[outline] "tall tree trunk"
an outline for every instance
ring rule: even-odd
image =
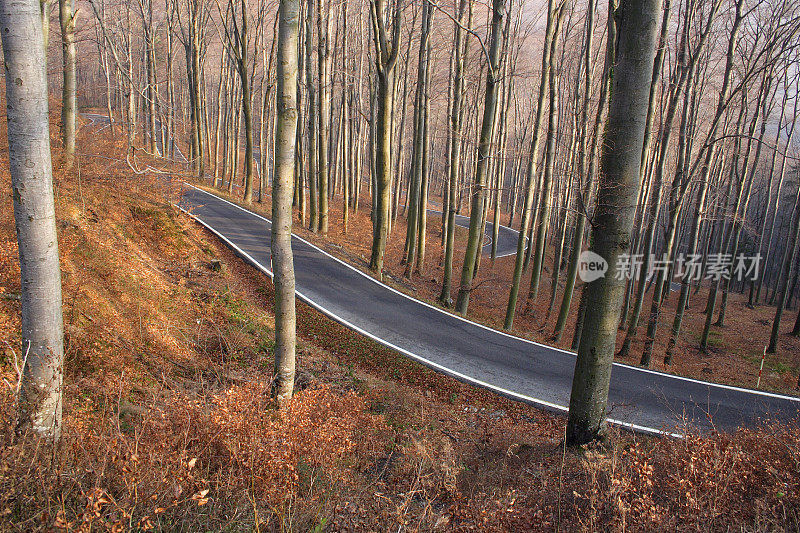
[[[63,70],[61,131],[64,147],[65,163],[67,168],[71,168],[74,162],[76,143],[77,101],[77,74],[76,67],[77,54],[75,42],[76,13],[74,9],[72,0],[59,0],[59,18],[61,30]]]
[[[735,16],[731,28],[727,45],[725,70],[717,102],[715,115],[712,121],[707,138],[714,139],[719,123],[728,104],[728,98],[739,31],[744,18],[743,9],[743,0],[737,0]],[[702,162],[700,181],[696,195],[695,215],[691,223],[689,242],[689,254],[695,254],[699,243],[700,226],[707,208],[706,203],[710,175],[717,150],[718,142],[711,142],[698,156]],[[689,296],[689,277],[687,272],[683,279],[664,360],[665,364],[671,364],[673,354],[676,346]],[[652,352],[660,310],[660,303],[656,298],[660,294],[654,294],[644,351],[643,359]],[[691,170],[687,172],[679,161],[678,174],[692,174]],[[680,154],[688,152],[688,149],[679,149],[679,157],[689,158]],[[655,290],[659,292],[661,284],[659,278]],[[677,215],[672,214],[671,222],[677,219]],[[672,202],[674,209],[679,209],[678,204]]]
[[[139,4],[142,20],[142,26],[144,34],[144,44],[145,48],[144,52],[146,84],[145,97],[147,101],[147,119],[146,123],[148,128],[147,135],[149,143],[149,152],[153,154],[158,154],[158,141],[156,131],[156,113],[157,91],[155,41],[153,19],[153,6],[151,0],[140,0]]]
[[[501,71],[501,49],[503,18],[506,14],[505,0],[493,0],[491,38],[487,61],[487,71],[484,101],[484,110],[477,152],[476,171],[471,193],[471,204],[469,234],[462,270],[461,280],[455,310],[462,315],[466,315],[468,307],[476,261],[479,254],[484,222],[484,204],[487,174],[496,113],[499,78]]]
[[[275,297],[275,337],[274,390],[279,402],[292,396],[295,368],[295,327],[296,323],[295,306],[295,281],[291,237],[297,118],[298,34],[299,30],[300,0],[281,0],[279,10],[277,78],[277,118],[274,154],[275,158],[272,197],[271,251]]]
[[[0,3],[0,31],[4,56],[9,158],[14,213],[21,274],[21,353],[25,359],[19,395],[18,430],[31,430],[42,436],[57,439],[61,431],[63,362],[63,332],[61,283],[53,190],[48,113],[47,80],[43,48],[37,44],[43,40],[40,5],[38,0],[20,0]]]
[[[463,28],[465,20],[465,15],[468,10],[466,29],[471,28],[473,1],[469,0],[460,0],[454,38],[453,52],[454,74],[452,94],[453,99],[450,111],[450,122],[448,164],[449,173],[448,180],[448,204],[442,208],[442,216],[447,218],[443,281],[439,301],[447,307],[452,306],[451,290],[455,233],[455,217],[457,210],[457,200],[459,176],[461,161],[462,109],[464,93],[464,59],[467,49],[466,32]]]
[[[317,126],[318,118],[316,96],[316,89],[313,72],[313,16],[316,11],[312,9],[314,0],[310,0],[307,9],[305,24],[305,69],[307,98],[308,164],[309,188],[309,227],[315,234],[318,230],[319,224],[319,215],[318,211],[319,201],[318,195],[317,160],[318,155],[317,144]]]
[[[597,154],[600,144],[603,117],[608,103],[615,52],[616,36],[616,23],[613,16],[608,16],[605,61],[600,84],[599,100],[593,126],[591,149],[587,154],[587,144],[589,136],[587,119],[589,102],[591,91],[592,54],[591,45],[592,41],[595,1],[590,1],[590,10],[586,25],[587,34],[584,61],[584,96],[580,119],[583,125],[579,153],[579,176],[586,180],[581,187],[579,204],[564,292],[554,333],[554,340],[560,341],[568,318],[577,276],[580,256],[582,249],[588,214],[588,199],[593,187],[597,162]],[[581,333],[583,314],[579,311],[576,323],[573,345],[574,350]],[[609,0],[609,14],[614,12],[616,0]]]
[[[532,129],[532,137],[525,182],[526,183],[515,264],[503,329],[512,330],[522,275],[527,263],[526,241],[528,244],[527,251],[531,250],[532,244],[528,235],[537,177],[538,156],[540,141],[539,131],[544,109],[543,103],[548,96],[549,80],[551,68],[550,60],[551,56],[550,51],[558,14],[555,0],[548,0],[548,7],[547,20],[542,55],[542,62],[537,103],[537,108]]]
[[[538,215],[538,223],[535,228],[535,242],[532,252],[533,262],[531,272],[531,280],[527,298],[528,305],[532,305],[538,295],[541,274],[545,258],[545,248],[550,222],[553,191],[553,176],[556,153],[556,139],[558,123],[558,89],[559,69],[553,67],[560,34],[560,26],[564,13],[564,4],[559,9],[557,14],[553,38],[549,49],[551,70],[549,78],[549,107],[544,170],[540,192]]]
[[[771,68],[763,84],[767,85],[763,90],[761,118],[761,127],[758,140],[756,144],[756,152],[750,165],[750,172],[744,204],[742,211],[742,219],[734,219],[735,229],[732,257],[736,259],[743,225],[746,219],[750,200],[752,187],[755,180],[762,149],[764,145],[764,141],[772,100],[770,91],[773,79],[773,72]],[[723,291],[718,318],[715,326],[724,327],[728,299],[730,288],[730,279],[724,279],[723,284]],[[753,140],[754,128],[751,128],[750,137],[748,141],[748,156]]]
[[[375,123],[373,141],[374,162],[373,183],[373,239],[370,262],[370,270],[382,277],[385,250],[388,237],[388,229],[391,215],[390,211],[392,178],[391,171],[391,131],[396,62],[398,56],[400,33],[400,5],[393,5],[391,37],[387,35],[386,20],[386,0],[371,0],[370,4],[375,50],[375,68],[377,83],[375,101]]]
[[[427,112],[428,100],[427,96],[430,65],[430,29],[433,17],[433,8],[427,0],[422,5],[422,23],[420,35],[417,77],[417,85],[414,103],[413,143],[409,194],[407,198],[408,208],[406,240],[404,258],[406,262],[405,276],[410,279],[413,272],[417,267],[418,253],[421,247],[420,243],[425,237],[420,233],[424,230],[422,221],[426,214],[423,211],[425,203],[423,199],[423,188],[427,188],[427,171],[425,163],[427,151],[427,131],[428,125]]]
[[[318,203],[319,213],[318,230],[323,236],[327,235],[329,222],[328,218],[329,186],[329,151],[329,135],[331,119],[331,100],[332,96],[330,67],[331,61],[331,53],[329,39],[331,31],[333,17],[331,17],[331,0],[317,0],[318,56],[319,99],[318,132],[318,139],[317,143],[318,157],[317,173],[318,177]]]
[[[780,204],[782,187],[785,175],[786,157],[786,152],[783,153],[780,169],[778,173],[774,201],[771,201],[770,195],[772,190],[772,183],[775,177],[775,167],[782,126],[788,99],[788,91],[784,90],[784,95],[781,107],[781,116],[779,120],[769,172],[770,177],[767,202],[772,204],[773,217],[769,219],[769,206],[765,212],[764,224],[759,242],[759,254],[765,249],[763,266],[764,266],[763,274],[758,279],[754,297],[750,301],[751,305],[758,305],[764,281],[768,272],[770,257],[772,253],[772,241]],[[800,98],[795,98],[794,106],[795,110],[794,119],[787,135],[788,145],[792,142]],[[764,229],[767,225],[767,219],[769,228],[765,238]],[[766,241],[766,247],[763,246]]]
[[[622,0],[618,13],[619,29],[618,48],[609,113],[606,127],[601,172],[603,178],[600,183],[590,249],[608,262],[609,272],[615,272],[621,255],[629,252],[636,202],[640,184],[640,167],[648,103],[648,95],[657,41],[657,32],[662,12],[660,0]],[[571,395],[566,440],[572,444],[586,443],[599,437],[604,426],[617,329],[625,287],[624,281],[609,274],[588,284],[582,296],[586,301],[587,310],[579,346]]]
[[[791,227],[786,242],[786,252],[783,258],[783,263],[781,267],[781,274],[778,280],[778,288],[777,290],[778,298],[767,352],[772,354],[777,352],[779,334],[782,318],[786,305],[791,293],[788,289],[789,285],[789,281],[797,268],[793,267],[797,248],[800,237],[800,188],[795,197],[794,211],[792,218]]]
[[[637,330],[650,268],[655,233],[659,223],[659,217],[663,194],[663,165],[653,181],[650,193],[650,218],[644,237],[644,245],[641,251],[643,256],[636,294],[628,328],[619,357],[626,357]],[[648,109],[640,173],[640,182],[644,182],[647,176],[647,164],[651,147],[652,132],[657,94],[667,43],[671,4],[670,0],[665,0],[658,48],[654,63],[650,88]],[[662,139],[662,161],[666,160],[666,149],[669,144],[669,135],[677,108],[681,85],[672,82],[670,98],[664,122],[664,133]],[[679,64],[676,76],[679,80],[684,72],[684,65]],[[629,287],[631,290],[634,280],[629,279]],[[681,45],[681,52],[685,44],[682,40]],[[624,325],[623,318],[620,328]]]
[[[133,55],[132,49],[133,45],[132,28],[128,8],[127,12],[128,32],[126,37],[127,67],[127,124],[128,152],[132,154],[134,149],[136,130],[136,92],[134,78]]]

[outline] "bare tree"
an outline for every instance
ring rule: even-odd
[[[555,25],[549,51],[550,56],[549,95],[549,106],[547,132],[545,143],[545,163],[540,191],[539,206],[534,224],[535,238],[533,245],[532,256],[531,281],[527,297],[528,305],[537,298],[545,256],[545,246],[550,223],[553,195],[553,176],[555,164],[559,106],[558,89],[560,65],[554,65],[556,53],[558,47],[561,23],[564,17],[566,4],[562,2],[555,16]]]
[[[253,195],[253,184],[255,172],[253,143],[254,141],[252,103],[252,78],[250,66],[251,59],[249,55],[250,42],[247,0],[240,0],[238,11],[236,7],[236,0],[229,0],[227,5],[226,20],[230,20],[231,30],[226,23],[224,29],[227,42],[235,63],[240,82],[242,117],[245,129],[245,156],[244,165],[245,171],[243,200],[247,203],[251,203]]]
[[[375,66],[377,91],[375,96],[376,106],[375,137],[373,142],[375,158],[374,186],[373,239],[370,263],[370,270],[382,276],[385,249],[387,240],[390,215],[390,199],[392,179],[391,172],[391,131],[396,62],[399,50],[401,11],[399,5],[394,5],[391,13],[387,13],[386,0],[371,0],[370,6],[373,30],[373,40],[375,48]],[[391,21],[391,38],[387,33],[387,16]]]
[[[42,46],[31,46],[31,41],[41,43],[43,38],[40,5],[38,0],[21,0],[0,3],[0,31],[4,55],[9,153],[9,164],[12,180],[13,201],[21,274],[22,351],[24,362],[19,399],[18,430],[30,429],[40,435],[57,439],[61,431],[63,362],[63,334],[61,280],[54,203],[48,113],[48,101],[45,59]]]
[[[473,0],[460,0],[457,18],[455,22],[453,48],[452,52],[453,60],[452,102],[450,106],[450,123],[451,127],[448,142],[448,190],[446,210],[444,204],[442,210],[442,216],[446,218],[445,233],[445,247],[444,270],[442,288],[439,299],[442,304],[448,307],[452,306],[451,287],[455,233],[455,217],[457,210],[457,198],[461,160],[461,140],[463,121],[462,107],[464,98],[464,61],[468,48],[467,32],[471,30],[473,10]]]
[[[281,0],[279,11],[279,27],[277,53],[277,119],[275,141],[275,163],[272,200],[271,252],[275,293],[275,394],[280,402],[292,396],[295,368],[295,282],[291,238],[292,216],[292,197],[294,180],[297,116],[298,39],[300,11],[300,0]]]
[[[420,266],[417,262],[423,260],[420,252],[424,253],[426,210],[427,206],[426,199],[428,176],[426,166],[428,155],[428,117],[429,111],[428,86],[430,74],[431,54],[430,30],[434,11],[429,1],[424,0],[422,7],[422,23],[420,32],[419,53],[417,76],[417,88],[414,103],[414,119],[411,166],[407,199],[408,209],[406,239],[404,257],[406,263],[405,276],[410,279],[415,269],[420,270]]]
[[[556,0],[548,0],[547,22],[542,53],[542,62],[536,112],[532,132],[531,146],[527,164],[526,183],[515,264],[504,323],[504,329],[512,330],[521,279],[526,264],[524,251],[526,242],[531,250],[531,240],[528,236],[536,185],[539,146],[541,138],[539,134],[539,130],[544,112],[544,102],[547,97],[550,84],[549,79],[551,72],[551,44],[555,34],[556,20],[560,9],[557,5]]]
[[[501,71],[501,55],[503,20],[506,15],[506,7],[505,0],[493,0],[490,44],[487,53],[487,67],[483,117],[477,151],[477,166],[471,192],[471,204],[469,233],[462,270],[461,280],[455,310],[462,315],[466,315],[475,271],[475,264],[480,251],[484,223],[484,203],[492,136],[496,119],[497,98]]]
[[[63,65],[62,106],[61,122],[62,138],[64,145],[65,162],[68,168],[72,167],[74,160],[76,144],[77,106],[77,75],[76,68],[77,54],[75,40],[76,13],[74,9],[72,0],[59,0],[59,17],[61,32]]]
[[[608,119],[606,127],[596,211],[593,222],[591,251],[598,254],[608,262],[609,270],[613,273],[621,256],[629,250],[637,197],[640,183],[640,168],[651,81],[661,12],[661,0],[623,0],[616,15],[619,26],[618,44]],[[582,444],[598,438],[603,430],[618,323],[625,289],[625,282],[610,274],[589,283],[582,296],[593,313],[586,315],[578,351],[571,395],[566,440],[572,444]]]
[[[611,72],[614,61],[616,41],[616,23],[613,16],[608,16],[605,61],[600,81],[600,94],[593,126],[592,142],[587,152],[589,135],[587,122],[589,101],[591,94],[591,73],[592,69],[591,48],[594,16],[593,12],[594,2],[590,2],[586,25],[587,34],[584,49],[584,96],[580,119],[583,124],[579,144],[579,178],[585,180],[579,193],[579,206],[574,231],[570,259],[561,306],[554,333],[555,340],[560,340],[566,325],[577,276],[579,259],[582,251],[587,220],[588,200],[594,185],[597,162],[597,153],[599,149],[603,118],[608,104],[611,80]],[[582,325],[582,317],[580,311],[576,321],[575,338],[579,338]],[[616,8],[616,0],[609,0],[609,13],[613,14]]]
[[[319,218],[317,231],[323,235],[327,235],[329,223],[328,211],[330,168],[329,170],[330,154],[329,140],[330,136],[332,88],[331,84],[331,60],[330,35],[332,31],[333,18],[331,14],[331,0],[316,0],[317,15],[318,42],[317,51],[319,88],[318,93],[318,114],[317,143],[318,157],[317,174],[318,208]]]

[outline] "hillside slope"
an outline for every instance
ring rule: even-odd
[[[318,531],[455,530],[762,529],[797,529],[800,499],[800,430],[779,427],[676,441],[614,433],[605,445],[573,451],[562,448],[564,420],[474,389],[430,371],[356,335],[301,305],[298,394],[286,411],[278,411],[270,396],[272,292],[270,282],[167,203],[171,192],[162,173],[134,174],[122,158],[121,142],[102,141],[84,127],[79,174],[68,176],[57,170],[57,209],[62,260],[66,341],[64,435],[57,448],[13,436],[15,367],[19,364],[19,280],[4,132],[0,132],[0,325],[0,373],[5,382],[0,398],[0,530],[103,529]],[[166,166],[139,153],[136,165]]]

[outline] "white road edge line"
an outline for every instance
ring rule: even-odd
[[[293,233],[292,236],[371,281],[405,298],[413,301],[446,315],[489,331],[536,346],[545,348],[576,356],[575,352],[548,345],[513,335],[470,320],[455,314],[443,310],[426,302],[414,298],[378,280],[323,250],[312,243]],[[800,397],[791,396],[728,385],[715,383],[658,371],[618,362],[613,362],[614,366],[622,367],[641,372],[662,376],[687,382],[699,384],[722,389],[742,392],[800,403]],[[191,184],[183,182],[197,190],[231,205],[251,215],[270,223],[269,219],[212,193],[199,188]]]
[[[444,366],[418,355],[372,334],[353,324],[304,295],[301,291],[296,290],[296,294],[306,303],[338,322],[355,331],[414,360],[441,371],[448,375],[512,398],[536,405],[553,409],[563,413],[568,413],[568,407],[515,392],[472,377]],[[255,266],[272,279],[273,272],[263,265],[207,223],[197,216],[176,205],[183,212],[209,230],[229,246],[247,259]],[[674,438],[685,438],[684,434],[657,429],[616,419],[606,418],[609,423],[637,432],[660,436],[668,436]],[[294,235],[294,236],[325,254],[329,255],[312,244]],[[264,217],[257,216],[267,221]]]

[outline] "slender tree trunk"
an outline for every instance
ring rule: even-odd
[[[61,131],[64,146],[65,164],[67,168],[71,169],[74,163],[76,144],[77,100],[77,53],[75,41],[76,13],[74,9],[72,0],[59,0],[59,18],[61,30],[63,67]]]
[[[175,141],[174,137],[175,133],[175,114],[174,109],[175,103],[173,65],[174,61],[173,54],[173,22],[175,15],[172,10],[178,8],[174,0],[165,0],[166,4],[165,9],[167,13],[166,40],[166,67],[167,89],[167,115],[165,129],[166,143],[164,149],[166,155],[170,158],[174,158],[175,153]]]
[[[134,81],[133,59],[132,50],[133,46],[132,37],[132,27],[130,23],[130,18],[128,15],[128,24],[129,28],[126,41],[127,61],[127,102],[128,152],[132,154],[134,149],[136,130],[136,102],[135,104],[136,93]]]
[[[735,16],[728,39],[726,57],[726,64],[715,113],[707,138],[713,139],[724,111],[727,106],[730,82],[733,70],[734,54],[738,40],[738,32],[744,18],[743,11],[743,0],[737,0]],[[703,165],[701,169],[700,183],[696,195],[695,215],[691,223],[689,242],[689,254],[695,254],[698,246],[700,226],[707,208],[706,201],[709,184],[709,179],[716,153],[718,143],[713,142],[697,157],[702,157]],[[689,280],[688,272],[684,276],[664,360],[665,365],[671,364],[672,359],[677,342],[689,296]],[[660,310],[660,302],[656,302],[656,297],[661,295],[654,294],[654,298],[647,333],[643,358],[648,357],[652,351]],[[686,170],[679,161],[678,173],[685,174]],[[661,280],[657,281],[656,291],[660,290]],[[679,150],[679,157],[682,152],[688,152],[688,149]],[[679,206],[673,201],[673,206],[677,210]],[[673,214],[673,221],[678,217]]]
[[[316,96],[316,89],[313,72],[313,16],[315,12],[313,5],[313,0],[310,0],[307,9],[305,24],[305,68],[307,99],[308,165],[309,187],[309,207],[310,211],[309,222],[309,227],[315,234],[318,230],[319,224],[319,215],[318,211],[319,199],[317,192],[318,187],[317,168],[317,159],[318,155],[317,144],[317,122],[318,118]]]
[[[484,110],[477,153],[477,166],[472,189],[469,234],[462,271],[461,280],[455,310],[462,315],[466,316],[477,257],[480,253],[480,244],[482,240],[482,231],[484,223],[484,204],[487,174],[496,113],[499,78],[501,70],[501,49],[503,18],[506,14],[505,0],[493,0],[491,38],[488,55],[486,83],[484,102]]]
[[[549,99],[548,127],[546,140],[545,165],[539,202],[538,217],[538,223],[535,228],[536,239],[532,253],[533,262],[531,272],[531,280],[527,298],[528,305],[532,305],[538,295],[541,273],[544,265],[546,240],[548,234],[552,206],[553,186],[553,176],[556,153],[556,138],[558,123],[558,89],[559,69],[552,67],[555,57],[559,39],[561,21],[564,13],[564,5],[559,10],[557,15],[553,38],[550,46],[551,64]]]
[[[422,22],[420,37],[417,76],[417,85],[414,104],[413,144],[409,195],[407,199],[409,206],[407,221],[407,228],[405,252],[406,267],[405,276],[410,279],[415,269],[419,270],[420,263],[419,254],[424,247],[424,234],[426,223],[426,203],[423,196],[427,193],[427,172],[426,163],[428,148],[428,112],[428,86],[430,66],[430,29],[433,18],[433,9],[428,1],[424,1],[422,8]]]
[[[761,127],[758,140],[756,143],[756,152],[750,165],[750,174],[745,195],[744,205],[742,211],[742,219],[734,218],[734,224],[736,229],[733,244],[732,256],[735,260],[738,254],[738,249],[744,222],[746,220],[751,194],[752,187],[755,180],[762,149],[764,145],[764,138],[766,133],[767,121],[770,111],[770,91],[773,78],[773,73],[770,69],[768,76],[763,82],[766,86],[763,91],[764,93],[762,98]],[[723,281],[723,292],[718,319],[715,325],[719,327],[724,327],[728,299],[730,288],[730,278]],[[748,141],[748,156],[753,140],[754,127],[751,127],[750,138]],[[755,126],[755,119],[752,125]],[[745,170],[745,177],[747,173]]]
[[[773,215],[769,223],[769,228],[765,239],[762,227],[762,237],[759,241],[759,254],[764,248],[762,243],[766,242],[766,245],[763,264],[764,266],[763,274],[758,279],[754,298],[752,298],[750,303],[757,306],[759,300],[764,280],[768,272],[769,262],[772,251],[772,243],[775,225],[777,220],[781,197],[781,192],[785,175],[786,159],[786,152],[784,152],[777,178],[777,182],[774,202],[771,202],[773,206]],[[781,118],[778,123],[778,130],[776,134],[773,153],[770,166],[770,172],[769,191],[771,192],[778,149],[784,115],[788,98],[788,92],[784,90],[784,96],[781,108]],[[788,145],[791,145],[793,137],[797,114],[800,98],[795,98],[794,109],[795,111],[791,126],[787,135]],[[765,225],[770,212],[768,208],[765,214]]]
[[[318,152],[318,164],[317,168],[318,180],[318,203],[319,213],[318,230],[323,236],[327,235],[329,223],[328,219],[329,185],[329,137],[331,117],[331,78],[330,73],[331,55],[329,36],[331,32],[332,20],[330,10],[331,0],[317,0],[318,54],[319,104],[317,148]]]
[[[522,275],[527,263],[526,258],[532,246],[529,230],[537,178],[538,155],[540,142],[539,131],[544,109],[544,102],[548,95],[549,79],[551,68],[550,60],[551,56],[550,51],[558,14],[556,6],[556,0],[548,0],[547,22],[542,54],[542,62],[537,103],[537,108],[532,129],[532,139],[525,181],[526,183],[515,264],[504,323],[504,330],[512,330]],[[526,251],[526,240],[528,245]]]
[[[449,172],[448,181],[449,190],[446,211],[443,205],[442,216],[447,218],[444,269],[442,287],[438,300],[447,307],[452,307],[451,291],[455,234],[455,217],[457,210],[457,202],[459,175],[461,162],[462,108],[464,94],[464,59],[467,49],[466,32],[462,29],[465,19],[465,13],[467,18],[466,28],[471,28],[473,1],[469,0],[459,0],[458,21],[455,27],[453,51],[454,59],[453,100],[450,112],[450,125],[448,163]]]
[[[581,114],[582,131],[579,154],[579,175],[586,180],[581,189],[576,223],[574,231],[569,267],[566,276],[564,293],[554,333],[555,342],[560,341],[568,318],[577,277],[579,259],[582,249],[588,214],[588,199],[593,187],[601,135],[603,117],[608,103],[615,52],[616,24],[613,16],[608,16],[605,62],[600,84],[599,102],[594,121],[591,148],[587,155],[587,143],[589,136],[587,119],[589,102],[591,95],[592,49],[591,45],[593,31],[594,13],[596,2],[592,0],[590,4],[590,13],[587,19],[587,32],[584,62],[584,96]],[[583,317],[583,313],[578,312],[572,349],[577,349],[577,342],[580,337]],[[609,0],[609,12],[613,13],[616,0]]]
[[[391,153],[392,123],[391,116],[393,108],[394,77],[399,48],[400,30],[400,8],[396,4],[391,15],[392,25],[391,37],[387,35],[386,22],[386,0],[371,0],[371,12],[375,50],[376,93],[375,100],[375,121],[373,141],[374,161],[373,184],[373,239],[369,269],[382,278],[384,258],[390,220],[392,174],[391,176]]]
[[[294,183],[295,153],[297,118],[298,33],[300,13],[300,0],[281,0],[279,10],[277,78],[277,120],[275,138],[275,160],[272,197],[271,251],[275,296],[275,373],[274,390],[278,401],[289,399],[292,395],[295,370],[295,280],[291,242],[292,212],[292,194]]]
[[[786,242],[787,253],[783,256],[783,263],[781,267],[781,274],[778,280],[778,299],[767,352],[772,354],[777,352],[779,334],[783,314],[791,292],[787,290],[789,286],[789,281],[796,270],[793,266],[796,252],[800,238],[800,188],[796,194],[791,226]]]

